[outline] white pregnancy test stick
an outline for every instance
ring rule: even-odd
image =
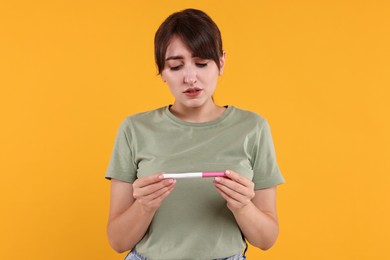
[[[176,179],[185,178],[196,178],[215,177],[222,177],[226,176],[224,172],[192,172],[188,173],[165,173],[163,174],[163,178],[172,178]]]

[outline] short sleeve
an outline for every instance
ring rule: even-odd
[[[271,187],[284,183],[284,179],[277,164],[275,151],[270,129],[268,122],[264,119],[260,123],[257,139],[254,144],[252,158],[254,158],[252,162],[253,172],[254,172],[253,181],[255,185],[255,190]]]
[[[128,120],[130,119],[126,119],[120,126],[114,143],[114,147],[108,167],[105,178],[110,180],[112,178],[127,182],[134,182],[136,178],[137,168],[134,160],[132,148],[132,140],[131,129]]]

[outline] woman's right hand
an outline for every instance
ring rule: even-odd
[[[110,211],[107,231],[109,240],[112,247],[118,252],[124,252],[129,250],[135,246],[142,238],[147,230],[153,218],[156,211],[164,200],[176,186],[174,179],[164,179],[162,174],[156,174],[149,176],[140,178],[131,183],[113,179],[111,181]]]
[[[164,179],[162,174],[156,174],[149,176],[140,178],[133,182],[133,196],[136,201],[141,205],[144,210],[149,212],[152,211],[156,211],[160,206],[163,201],[170,193],[174,189],[176,185],[176,179]]]

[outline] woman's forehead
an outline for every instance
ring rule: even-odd
[[[190,56],[191,58],[193,55],[193,54],[189,47],[178,37],[176,36],[177,37],[172,37],[172,38],[167,48],[165,57],[166,61],[168,59],[179,59],[180,57],[182,58]]]

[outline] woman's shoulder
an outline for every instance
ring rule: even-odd
[[[158,125],[162,121],[163,121],[166,108],[167,107],[161,107],[156,109],[140,112],[139,112],[126,116],[122,122],[120,127],[123,129],[132,129],[142,127],[150,127]]]
[[[233,109],[235,117],[240,120],[246,120],[249,122],[255,123],[261,125],[265,124],[267,123],[267,119],[265,117],[258,113],[254,111],[241,108],[240,108],[233,106]]]
[[[151,110],[150,110],[139,112],[126,116],[124,120],[126,122],[131,122],[148,121],[152,119],[155,119],[160,117],[163,116],[166,107],[161,107]]]

